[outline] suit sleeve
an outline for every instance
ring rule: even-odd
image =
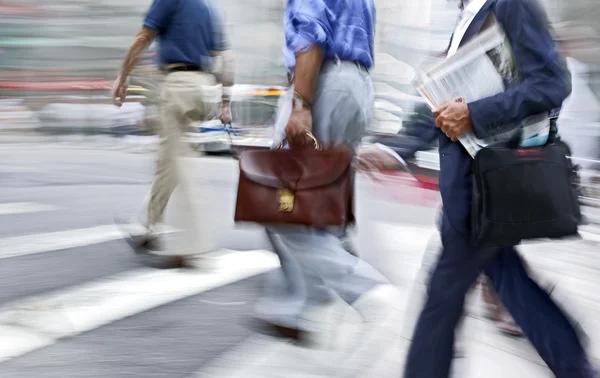
[[[419,151],[423,151],[433,148],[438,134],[437,128],[434,125],[434,118],[428,108],[424,109],[420,109],[416,117],[406,122],[399,134],[377,138],[375,142],[385,145],[394,151],[397,155],[406,160],[414,158],[415,154]]]
[[[548,29],[547,17],[535,0],[498,0],[495,11],[498,22],[501,24],[511,43],[516,63],[522,77],[521,83],[508,89],[503,93],[473,102],[468,105],[475,133],[478,138],[482,138],[508,131],[506,125],[516,126],[520,120],[532,115],[550,111],[560,107],[563,101],[570,93],[570,76],[561,63],[562,58],[556,47]]]

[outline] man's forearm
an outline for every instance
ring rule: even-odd
[[[135,40],[129,48],[125,58],[123,61],[120,73],[120,76],[124,78],[129,76],[137,64],[138,63],[138,59],[142,52],[148,48],[154,39],[156,35],[155,31],[147,27],[143,27],[137,34]]]
[[[314,45],[309,51],[296,55],[296,63],[294,73],[294,80],[295,90],[302,98],[305,101],[312,104],[317,79],[322,63],[323,57],[321,49],[318,45]]]
[[[221,83],[223,87],[223,94],[222,99],[223,103],[229,103],[231,100],[231,89],[234,84],[235,72],[235,60],[233,54],[230,50],[226,50],[221,53],[222,62]]]

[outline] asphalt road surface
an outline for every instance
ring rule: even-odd
[[[335,304],[318,315],[322,322],[337,323],[326,330],[322,349],[307,349],[251,333],[248,324],[265,275],[279,266],[260,227],[236,227],[232,220],[237,176],[236,162],[228,158],[192,157],[195,186],[203,209],[201,216],[219,248],[214,253],[220,263],[215,271],[189,270],[156,270],[145,266],[129,249],[113,220],[115,216],[135,216],[152,180],[153,149],[84,141],[65,143],[40,140],[0,145],[0,343],[0,376],[4,378],[127,377],[340,377],[350,373],[342,367],[358,323],[356,315],[342,304]],[[423,289],[423,266],[430,263],[437,249],[437,234],[434,226],[435,204],[421,194],[410,192],[392,180],[378,186],[361,176],[358,187],[356,245],[361,256],[399,286],[405,308],[378,357],[353,372],[351,376],[399,377]],[[591,337],[591,354],[600,358],[600,328],[595,321],[600,313],[600,258],[597,254],[599,238],[593,227],[586,229],[583,240],[525,245],[521,249],[543,282],[555,285],[554,296],[569,308]],[[492,325],[481,317],[477,291],[469,298],[469,315],[459,338],[463,357],[455,365],[463,377],[551,376],[546,367],[526,341],[508,338],[496,332]],[[167,221],[177,231],[177,210],[168,210]],[[403,200],[402,192],[411,197],[412,205]]]

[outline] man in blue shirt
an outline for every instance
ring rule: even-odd
[[[292,149],[312,142],[306,133],[311,132],[325,148],[341,145],[357,146],[372,118],[374,96],[369,70],[373,65],[375,10],[373,0],[348,0],[342,1],[320,0],[302,1],[288,0],[284,16],[285,42],[284,55],[294,84],[293,109],[285,130],[285,138]],[[265,322],[269,330],[278,332],[282,336],[298,339],[311,329],[300,321],[304,311],[331,299],[332,291],[356,309],[363,317],[361,345],[353,350],[342,368],[353,369],[374,358],[386,345],[379,337],[392,334],[391,329],[385,328],[393,314],[392,298],[397,294],[394,287],[376,270],[345,250],[339,237],[343,230],[322,230],[300,227],[275,227],[269,227],[268,234],[281,262],[282,270],[269,276],[264,296],[259,301],[256,309],[257,317]]]
[[[315,135],[325,144],[348,142],[358,143],[373,113],[373,88],[368,71],[373,65],[374,30],[375,26],[375,8],[372,0],[333,1],[329,0],[287,0],[284,18],[284,29],[285,37],[284,58],[295,88],[294,99],[295,105],[286,132],[287,140],[292,144],[310,143],[310,139],[306,136],[306,130],[312,128],[312,117],[326,116],[322,111],[337,112],[336,116],[343,116],[345,121],[350,122],[349,116],[356,115],[362,122],[352,135],[344,135],[344,132],[353,132],[340,127],[317,126],[313,132],[326,135]],[[311,105],[321,93],[337,92],[346,89],[353,89],[343,98],[329,98],[318,103],[311,110]],[[336,80],[351,78],[364,91],[360,93],[353,87],[342,88]],[[337,105],[344,104],[345,100],[354,100],[352,113],[341,114],[348,105],[341,108]],[[322,82],[326,78],[330,78],[331,82]],[[345,141],[343,136],[352,137]],[[322,81],[317,86],[317,79]]]
[[[178,184],[182,184],[191,218],[190,230],[194,241],[189,249],[178,251],[170,266],[181,266],[185,261],[183,256],[210,251],[209,236],[198,219],[200,212],[195,205],[197,194],[193,193],[189,176],[184,172],[180,159],[185,153],[186,145],[182,138],[192,122],[202,121],[207,113],[204,97],[206,87],[216,85],[212,70],[214,57],[222,59],[223,72],[220,76],[223,86],[221,119],[224,124],[232,121],[229,108],[231,89],[233,82],[233,61],[229,42],[220,15],[208,0],[154,0],[146,16],[142,27],[128,51],[113,90],[113,97],[116,105],[120,106],[126,97],[128,78],[142,53],[154,40],[158,39],[158,60],[164,79],[159,90],[160,116],[160,134],[161,140],[155,176],[150,193],[146,226],[148,231],[140,236],[132,236],[130,241],[138,251],[150,252],[162,249],[158,240],[157,226],[162,220],[164,211],[171,195]]]

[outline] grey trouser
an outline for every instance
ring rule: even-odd
[[[168,202],[177,186],[181,189],[185,203],[185,215],[190,218],[185,222],[189,229],[187,235],[192,237],[190,243],[184,247],[178,246],[177,254],[192,254],[206,252],[211,248],[208,244],[206,235],[198,218],[201,213],[198,207],[198,196],[191,181],[190,172],[186,168],[189,163],[184,160],[189,156],[189,147],[182,139],[192,122],[204,120],[206,112],[203,94],[208,86],[215,86],[215,78],[211,75],[199,72],[188,72],[184,71],[171,73],[165,76],[159,92],[160,114],[160,146],[157,159],[155,176],[151,188],[147,211],[147,225],[152,230],[161,222]]]
[[[339,236],[344,234],[343,230],[319,230],[306,227],[269,227],[267,232],[281,263],[281,269],[270,273],[267,277],[264,292],[256,307],[256,316],[264,320],[287,327],[302,328],[299,321],[304,310],[312,306],[329,300],[333,291],[350,305],[363,294],[378,284],[388,281],[372,267],[346,251]],[[313,134],[326,148],[345,143],[354,147],[358,145],[372,117],[373,111],[373,89],[370,77],[367,71],[352,62],[326,62],[321,69],[313,102]]]

